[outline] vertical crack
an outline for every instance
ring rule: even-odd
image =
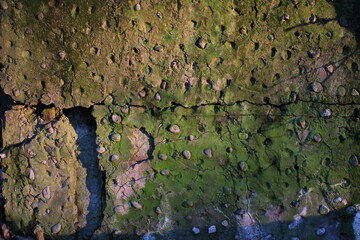
[[[89,199],[79,199],[80,202],[88,201],[87,209],[86,222],[85,226],[81,229],[79,231],[77,235],[78,239],[91,239],[94,233],[100,226],[103,218],[104,200],[103,175],[99,167],[99,161],[97,157],[96,146],[96,123],[91,114],[92,109],[81,108],[77,107],[72,109],[64,110],[65,115],[68,117],[78,136],[77,141],[79,156],[82,165],[86,170],[86,187],[89,193]]]

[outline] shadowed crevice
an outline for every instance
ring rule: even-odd
[[[64,110],[64,114],[68,117],[78,136],[77,141],[79,156],[82,165],[86,170],[86,187],[90,194],[89,199],[79,199],[79,201],[89,201],[87,208],[86,224],[83,228],[79,230],[77,237],[79,239],[91,239],[94,233],[100,226],[103,218],[104,196],[103,180],[102,173],[99,167],[99,161],[97,157],[96,146],[96,123],[91,114],[91,109],[77,107],[75,108]],[[78,203],[83,204],[84,202]]]

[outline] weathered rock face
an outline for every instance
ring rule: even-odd
[[[28,235],[40,227],[47,237],[54,239],[232,239],[357,239],[358,220],[360,196],[359,188],[360,126],[359,50],[360,8],[356,0],[228,1],[147,1],[135,2],[113,1],[35,1],[17,2],[1,0],[1,58],[0,95],[10,97],[17,104],[3,114],[2,129],[2,163],[3,179],[2,194],[6,201],[4,216],[12,232]]]

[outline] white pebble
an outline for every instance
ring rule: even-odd
[[[193,233],[197,235],[198,234],[200,233],[200,229],[196,227],[193,227],[192,230]]]
[[[216,227],[217,226],[213,225],[208,228],[208,232],[209,234],[216,233],[217,229],[216,231]]]

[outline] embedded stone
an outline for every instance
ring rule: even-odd
[[[329,64],[325,65],[325,70],[330,73],[333,73],[334,71],[334,66],[332,64]]]
[[[141,90],[138,94],[141,98],[144,98],[146,95],[146,91],[145,90]]]
[[[316,233],[317,236],[321,236],[325,234],[326,232],[325,228],[323,227],[321,227],[317,229],[315,233]]]
[[[191,135],[189,135],[188,138],[189,141],[191,141],[195,140],[195,136]]]
[[[187,159],[190,159],[191,157],[191,152],[187,150],[184,150],[182,153],[183,157]]]
[[[316,15],[312,14],[309,20],[310,20],[311,23],[316,23],[317,19]]]
[[[52,233],[56,233],[55,234],[60,232],[62,227],[63,226],[59,223],[54,225],[51,227],[51,228]]]
[[[313,140],[318,143],[321,142],[322,138],[321,138],[320,134],[316,134],[313,136]]]
[[[321,53],[320,49],[312,49],[314,50],[309,50],[308,52],[308,56],[311,58],[319,58],[321,54]]]
[[[221,223],[222,226],[227,227],[229,225],[227,220],[223,220]]]
[[[169,170],[165,169],[160,172],[162,176],[163,175],[166,176],[170,174]]]
[[[51,194],[50,187],[48,186],[44,188],[42,192],[43,197],[47,200],[49,200],[51,198]]]
[[[325,215],[329,213],[330,209],[326,206],[324,205],[320,205],[319,208],[318,212],[322,215]]]
[[[6,158],[6,154],[4,153],[0,153],[0,159],[2,159]]]
[[[162,214],[163,213],[160,207],[157,206],[155,209],[155,213],[158,214]]]
[[[357,157],[357,156],[354,155],[349,158],[349,163],[353,166],[358,166],[359,165],[359,161]]]
[[[35,180],[35,175],[33,169],[29,169],[28,178],[31,180]]]
[[[167,155],[165,154],[159,153],[158,156],[160,160],[167,160]]]
[[[36,17],[37,20],[43,20],[44,18],[44,14],[41,12],[37,14]]]
[[[180,127],[177,125],[172,125],[171,127],[170,125],[169,131],[172,133],[176,134],[180,133]]]
[[[124,206],[120,205],[118,206],[117,206],[114,208],[114,212],[118,214],[123,215],[127,213],[127,211]]]
[[[239,169],[244,172],[248,170],[248,164],[247,163],[242,161],[242,162],[239,163]]]
[[[104,147],[100,146],[98,147],[97,147],[96,151],[101,154],[102,152],[103,154],[106,150]]]
[[[121,112],[125,114],[127,114],[129,112],[129,108],[126,104],[126,106],[121,107]]]
[[[207,44],[206,40],[202,38],[199,38],[196,43],[196,44],[198,47],[203,49],[206,48]]]
[[[110,137],[113,142],[119,142],[121,139],[121,135],[117,133],[116,134],[112,134],[111,137]]]
[[[200,229],[196,227],[194,227],[193,226],[192,231],[195,235],[200,234]]]
[[[335,197],[333,200],[334,203],[338,203],[342,202],[342,198],[340,197]]]
[[[122,119],[119,115],[113,114],[111,117],[112,122],[116,124],[119,124],[122,120]]]
[[[337,90],[337,96],[342,97],[344,97],[346,93],[346,91],[345,87],[341,86],[339,86]]]
[[[313,82],[310,84],[310,88],[313,92],[318,93],[322,92],[323,90],[322,84],[318,82]]]
[[[161,99],[161,97],[159,93],[156,93],[154,97],[155,100],[160,101]]]
[[[212,158],[212,150],[210,148],[206,148],[205,150],[204,148],[204,153],[207,158]]]
[[[358,90],[354,88],[350,90],[352,91],[350,92],[351,96],[359,96],[360,94]]]
[[[118,155],[115,154],[110,157],[110,161],[115,162],[113,161],[118,161],[120,159]]]
[[[66,52],[64,51],[62,51],[58,53],[58,56],[62,59],[64,59],[66,55]]]
[[[332,113],[331,109],[326,109],[321,113],[321,117],[329,117],[333,114]]]
[[[141,5],[139,3],[135,5],[134,9],[137,11],[139,11],[141,9]]]
[[[131,201],[130,203],[132,207],[133,207],[140,210],[141,208],[142,210],[142,205],[140,204],[136,201]]]
[[[209,227],[208,230],[208,234],[211,234],[216,233],[217,229],[216,231],[216,227],[217,226],[213,225]]]

